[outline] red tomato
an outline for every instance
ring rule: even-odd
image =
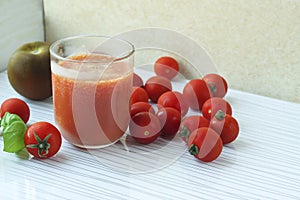
[[[204,162],[210,162],[218,158],[221,153],[223,148],[223,144],[221,139],[219,135],[213,129],[205,127],[203,127],[197,129],[193,131],[189,137],[188,142],[188,146],[189,152],[193,155],[198,159]]]
[[[166,92],[160,96],[157,102],[157,104],[162,106],[165,107],[170,107],[174,108],[180,112],[181,114],[181,116],[185,116],[188,111],[189,107],[185,100],[183,96],[180,92],[174,91],[169,91],[167,92]]]
[[[223,113],[225,112],[219,111],[218,111],[214,118],[211,121],[211,128],[215,130],[220,136],[223,142],[223,144],[227,144],[233,142],[237,137],[239,133],[239,127],[238,123],[236,119],[230,115]]]
[[[155,114],[155,112],[153,108],[149,103],[145,102],[137,102],[133,104],[132,103],[130,110],[130,116],[132,117],[138,113],[143,112],[152,112],[150,113]]]
[[[153,142],[159,137],[161,128],[160,122],[157,116],[156,115],[149,112],[141,112],[137,114],[131,119],[131,120],[129,124],[129,131],[131,136],[138,142],[142,144],[148,144]]]
[[[6,112],[10,112],[9,113],[18,115],[24,122],[25,123],[27,123],[29,119],[30,115],[30,111],[29,107],[26,102],[20,99],[16,98],[9,98],[11,99],[7,99],[2,103],[0,111],[1,118],[3,117]]]
[[[228,86],[226,80],[221,76],[217,74],[208,74],[204,76],[203,79],[207,84],[210,90],[213,97],[221,97],[221,98],[225,96],[227,92]]]
[[[156,76],[149,78],[146,82],[145,86],[145,90],[146,90],[152,102],[156,103],[159,97],[164,93],[172,90],[172,85],[169,79],[166,78],[161,76]]]
[[[131,98],[131,104],[138,102],[148,102],[149,97],[148,94],[144,88],[140,87],[138,87],[134,86],[132,91]]]
[[[189,135],[195,130],[202,127],[209,127],[210,123],[207,119],[202,116],[198,115],[193,115],[184,118],[181,124],[180,135],[183,139],[183,141],[184,139],[187,143]]]
[[[138,74],[134,73],[133,74],[133,86],[140,87],[144,86],[143,85],[143,80]]]
[[[178,74],[179,69],[179,65],[177,61],[174,58],[166,56],[164,57],[162,57],[157,60],[154,65],[154,70],[157,75],[165,77],[171,80],[173,78]]]
[[[47,122],[38,122],[33,124],[27,129],[27,130],[24,136],[24,141],[27,151],[32,155],[37,158],[48,158],[56,154],[59,150],[61,146],[62,140],[61,135],[58,129],[53,125]]]
[[[209,120],[220,110],[226,113],[227,114],[231,115],[232,113],[232,109],[230,104],[225,100],[219,97],[214,97],[212,98],[211,98],[206,101],[205,102],[202,107],[202,113],[205,118]]]
[[[179,111],[174,108],[168,107],[164,108],[163,106],[157,113],[157,115],[160,121],[162,128],[161,132],[161,136],[169,138],[173,138],[175,136],[179,129],[181,121],[181,115]]]
[[[201,79],[193,79],[186,84],[183,90],[183,94],[186,101],[192,109],[197,110],[201,110],[202,106],[205,101],[211,97],[209,89],[205,81]]]

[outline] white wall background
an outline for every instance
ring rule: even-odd
[[[9,58],[16,48],[25,43],[35,41],[44,41],[43,12],[43,0],[0,0],[0,64],[0,71],[6,69]]]
[[[146,27],[161,27],[171,29],[190,37],[207,49],[217,66],[218,72],[227,79],[230,87],[258,94],[296,102],[300,102],[300,0],[194,0],[103,0],[44,0],[45,9],[46,35],[47,40],[51,42],[60,38],[72,35],[92,33],[107,35],[114,35],[126,31]]]

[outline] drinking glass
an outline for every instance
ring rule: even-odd
[[[128,126],[130,117],[129,112],[129,103],[132,86],[133,73],[134,47],[130,42],[113,37],[88,35],[64,38],[53,43],[50,48],[54,113],[55,122],[60,130],[62,135],[67,141],[76,146],[84,148],[100,148],[108,146],[119,140],[124,134]]]

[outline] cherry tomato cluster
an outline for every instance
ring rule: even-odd
[[[25,124],[28,122],[30,115],[30,110],[28,104],[24,101],[20,99],[16,98],[9,98],[4,101],[1,105],[0,114],[1,120],[3,127],[4,149],[8,152],[15,152],[21,151],[25,147],[29,153],[35,157],[40,158],[47,158],[51,157],[56,154],[59,150],[61,146],[62,140],[61,135],[59,131],[55,126],[50,123],[42,121],[31,124],[28,128]],[[25,129],[18,128],[23,122]],[[15,142],[19,139],[19,143]],[[5,148],[7,146],[10,148]]]
[[[131,119],[129,126],[129,131],[132,137],[138,142],[144,144],[148,144],[154,142],[159,136],[171,140],[177,133],[186,141],[189,152],[201,161],[208,162],[215,160],[221,153],[224,145],[232,142],[237,138],[239,131],[239,126],[237,120],[232,115],[232,108],[229,102],[222,98],[227,94],[228,86],[226,80],[221,76],[217,74],[208,74],[200,79],[194,79],[187,82],[184,87],[182,92],[177,91],[173,91],[171,80],[179,73],[179,64],[173,57],[165,56],[158,59],[154,64],[154,70],[156,76],[151,77],[144,83],[142,78],[138,74],[134,73],[133,88],[131,99],[131,107],[130,111]],[[190,108],[200,114],[186,116]],[[154,109],[152,104],[156,104],[157,111]]]
[[[239,133],[239,125],[236,119],[232,115],[232,108],[229,102],[222,98],[227,94],[228,86],[226,80],[221,76],[217,74],[207,74],[201,79],[193,79],[188,82],[183,89],[183,93],[186,100],[192,109],[199,112],[199,115],[187,117],[183,119],[180,133],[183,138],[187,141],[187,145],[190,153],[200,160],[207,162],[215,160],[221,153],[224,145],[233,142],[237,137]]]

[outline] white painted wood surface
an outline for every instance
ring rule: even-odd
[[[91,152],[75,148],[64,140],[62,148],[56,156],[48,160],[27,159],[11,154],[0,151],[0,189],[1,199],[11,200],[28,199],[92,199],[186,199],[295,199],[300,199],[300,133],[300,105],[229,89],[226,99],[232,104],[233,114],[239,122],[241,130],[238,139],[233,143],[225,147],[220,157],[212,163],[202,163],[193,158],[183,147],[181,141],[177,140],[166,146],[163,140],[149,146],[139,146],[129,142],[130,152],[126,152],[120,143],[111,147]],[[30,123],[43,120],[53,122],[53,112],[51,99],[42,102],[26,100],[29,104],[32,111]],[[1,72],[0,77],[0,102],[9,97],[21,97],[12,90],[7,81],[6,72]],[[0,149],[4,148],[2,138],[0,138]]]

